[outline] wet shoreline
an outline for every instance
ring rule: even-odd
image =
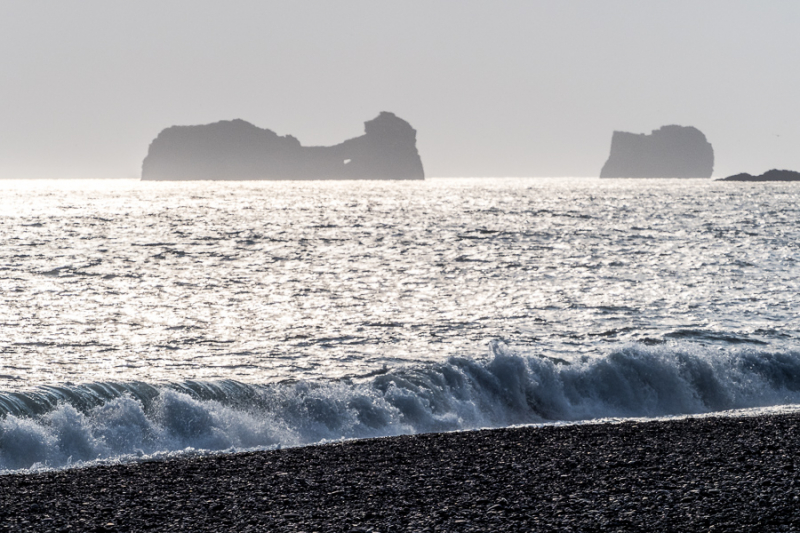
[[[273,451],[185,458],[0,477],[0,531],[459,531],[655,531],[706,530],[725,531],[800,531],[800,414],[782,414],[750,417],[709,417],[662,421],[519,428],[381,438]]]

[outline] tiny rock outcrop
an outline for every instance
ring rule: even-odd
[[[242,120],[222,121],[206,125],[186,126],[173,126],[162,131],[151,144],[142,165],[142,180],[280,180],[303,179],[424,179],[422,162],[416,147],[416,130],[406,121],[389,112],[381,112],[376,118],[365,123],[365,134],[330,147],[317,146],[305,147],[292,135],[280,136],[268,129],[262,129]]]
[[[617,131],[613,132],[610,155],[600,174],[600,178],[710,178],[713,172],[714,160],[713,148],[702,132],[695,128],[675,125],[667,125],[649,134],[639,134]]]
[[[760,175],[756,176],[746,173],[741,173],[721,179],[717,181],[755,181],[759,182],[772,181],[800,181],[800,172],[785,170],[772,169]]]

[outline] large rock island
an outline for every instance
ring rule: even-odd
[[[741,173],[721,179],[717,181],[757,181],[761,182],[768,181],[800,181],[800,172],[785,170],[772,169],[758,176],[754,176],[748,173]]]
[[[161,132],[151,144],[143,162],[142,180],[270,180],[293,179],[424,179],[423,167],[416,145],[416,130],[406,121],[389,112],[381,112],[375,119],[365,122],[365,134],[330,147],[315,146],[305,147],[292,135],[280,136],[268,129],[262,129],[242,120],[222,121],[205,125],[169,127]]]
[[[714,160],[713,148],[702,132],[695,128],[675,125],[667,125],[649,134],[640,134],[618,131],[613,132],[610,155],[600,173],[600,178],[710,178],[713,172]]]

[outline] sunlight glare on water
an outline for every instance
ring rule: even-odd
[[[798,335],[798,215],[800,195],[792,184],[739,184],[694,180],[498,179],[433,179],[422,182],[274,182],[0,181],[0,389],[8,391],[49,383],[116,381],[174,382],[193,379],[231,379],[253,383],[357,376],[407,363],[440,362],[451,356],[481,357],[493,339],[544,356],[567,359],[602,354],[610,345],[633,342],[656,344],[680,340],[765,346],[796,346]]]

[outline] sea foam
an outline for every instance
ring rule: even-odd
[[[568,362],[537,355],[515,352],[495,341],[487,358],[451,358],[443,363],[399,367],[369,377],[327,382],[302,382],[261,385],[227,381],[156,385],[144,383],[107,383],[41,387],[30,391],[0,394],[0,471],[61,467],[199,451],[225,451],[305,445],[335,440],[548,422],[634,417],[656,417],[800,403],[800,352],[733,347],[711,348],[680,342],[657,346],[633,344],[613,349],[603,356]]]

